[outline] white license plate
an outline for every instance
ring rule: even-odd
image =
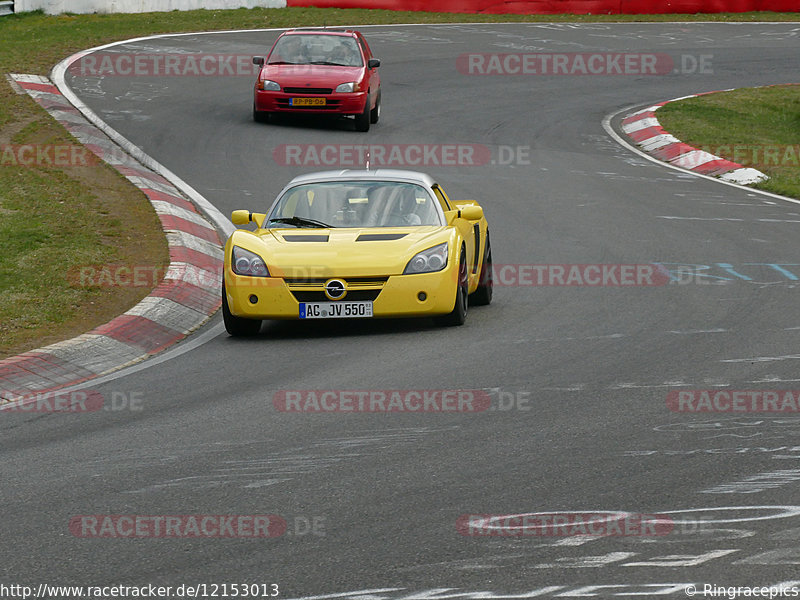
[[[305,319],[330,318],[364,318],[373,316],[373,310],[372,301],[339,301],[337,302],[324,302],[312,303],[308,302],[300,303],[299,308],[299,319]]]

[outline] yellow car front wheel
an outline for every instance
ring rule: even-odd
[[[253,336],[259,333],[262,322],[261,320],[241,318],[232,314],[228,305],[226,289],[223,281],[222,292],[222,307],[223,319],[226,330],[231,336],[239,337],[242,336]]]
[[[446,326],[458,326],[463,325],[466,319],[468,306],[468,279],[466,253],[462,247],[458,268],[458,274],[459,282],[456,291],[456,296],[454,308],[449,314],[436,318],[437,322]]]

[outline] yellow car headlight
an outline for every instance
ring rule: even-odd
[[[232,257],[232,271],[238,275],[258,277],[269,277],[269,271],[264,261],[261,257],[254,253],[237,246],[233,246]]]
[[[448,246],[446,242],[418,253],[409,261],[404,270],[403,274],[411,274],[435,272],[444,269],[447,264],[448,256]]]

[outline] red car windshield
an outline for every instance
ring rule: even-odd
[[[280,37],[268,57],[267,64],[281,64],[322,65],[357,67],[363,66],[363,60],[356,40],[350,36],[302,34],[292,34]]]

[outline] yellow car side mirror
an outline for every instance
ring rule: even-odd
[[[237,226],[242,225],[248,225],[251,221],[251,215],[250,211],[246,210],[236,210],[232,212],[231,219],[232,223]]]
[[[482,219],[484,215],[482,207],[475,205],[469,205],[460,208],[461,218],[471,221],[476,221]]]

